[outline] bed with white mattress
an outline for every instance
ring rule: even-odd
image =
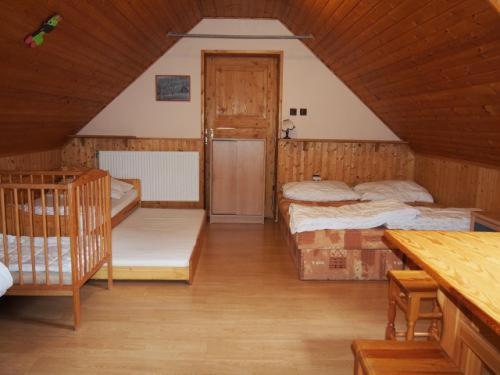
[[[200,209],[167,209],[139,208],[134,212],[118,226],[114,228],[112,233],[113,263],[113,278],[125,280],[182,280],[191,283],[195,272],[201,248],[202,232],[206,219],[205,211]],[[95,275],[95,278],[105,278],[107,270],[103,269]]]
[[[429,202],[404,203],[392,200],[368,201],[364,202],[356,201],[298,201],[284,198],[279,200],[279,218],[280,228],[296,265],[299,278],[303,280],[384,280],[388,270],[403,268],[402,258],[383,239],[385,228],[394,228],[410,230],[430,230],[467,231],[470,225],[471,209],[445,209]]]

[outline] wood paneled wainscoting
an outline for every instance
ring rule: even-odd
[[[199,188],[200,196],[198,202],[184,202],[154,201],[142,202],[142,207],[194,208],[204,208],[204,186],[203,182],[204,172],[204,147],[202,139],[144,138],[112,136],[75,136],[62,148],[62,166],[69,168],[76,167],[97,168],[97,151],[195,151],[199,152]]]
[[[362,182],[389,179],[414,179],[414,156],[410,148],[405,142],[393,141],[361,141],[327,140],[308,140],[294,139],[288,140],[280,139],[278,149],[278,193],[284,183],[294,181],[311,180],[314,174],[319,174],[323,180],[339,180],[351,185]]]
[[[60,169],[62,164],[61,157],[61,148],[54,149],[40,152],[21,154],[22,155],[5,156],[0,158],[0,170],[51,170]]]
[[[417,154],[415,164],[415,178],[416,182],[426,187],[435,198],[438,203],[448,206],[465,207],[475,207],[490,211],[500,212],[500,167],[480,164],[459,160],[446,158],[442,157]]]

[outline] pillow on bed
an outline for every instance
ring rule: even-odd
[[[112,177],[111,178],[111,190],[115,190],[120,192],[123,194],[122,195],[133,189],[135,187],[131,184],[127,183],[123,181],[118,180]]]
[[[120,190],[116,190],[112,188],[111,191],[111,198],[114,199],[119,199],[123,197],[124,193],[123,194]]]
[[[425,188],[412,181],[402,180],[386,180],[384,181],[370,182],[358,184],[354,187],[354,191],[361,195],[361,200],[365,201],[367,200],[371,200],[375,201],[389,199],[396,200],[402,202],[424,202],[433,203],[433,197]]]
[[[346,184],[340,181],[330,181],[326,180],[324,181],[311,181],[291,182],[284,185],[282,189],[284,198],[296,200],[320,202],[329,201],[360,200],[360,196],[355,192]]]

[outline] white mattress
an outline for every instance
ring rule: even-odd
[[[409,220],[390,221],[386,223],[386,227],[391,229],[414,230],[433,230],[456,231],[470,231],[471,213],[473,209],[457,208],[441,208],[415,207],[420,211],[416,218]]]
[[[382,200],[365,203],[360,203],[338,207],[310,206],[295,204],[291,204],[289,208],[290,218],[290,228],[292,233],[329,229],[339,230],[350,229],[366,229],[378,227],[383,225],[389,221],[397,222],[402,220],[406,221],[414,219],[420,211],[401,202],[390,200]]]
[[[137,196],[137,192],[135,189],[131,189],[123,195],[120,199],[116,199],[112,198],[111,201],[111,217],[113,217],[122,210],[128,205],[135,200]]]
[[[198,209],[162,209],[140,208],[133,212],[130,216],[119,225],[113,229],[113,267],[185,267],[189,266],[189,260],[195,246],[198,234],[205,218],[205,211]]]
[[[9,289],[13,284],[13,280],[12,276],[9,271],[4,264],[0,262],[0,296],[4,295],[8,288]]]
[[[34,237],[33,239],[35,264],[36,284],[45,284],[46,272],[44,250],[43,237]],[[22,257],[21,264],[24,282],[28,284],[32,283],[32,271],[31,250],[30,237],[24,236],[20,236],[20,244]],[[59,273],[58,256],[57,237],[48,237],[48,263],[49,279],[51,283],[59,283]],[[8,268],[15,282],[19,282],[19,270],[17,244],[16,236],[7,235],[9,260]],[[62,268],[64,284],[71,284],[71,266],[70,243],[69,237],[61,237]],[[0,233],[0,262],[5,264],[4,253],[3,234]]]

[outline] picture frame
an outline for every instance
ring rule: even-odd
[[[190,101],[190,94],[191,90],[190,85],[190,75],[155,75],[155,93],[157,101]]]

